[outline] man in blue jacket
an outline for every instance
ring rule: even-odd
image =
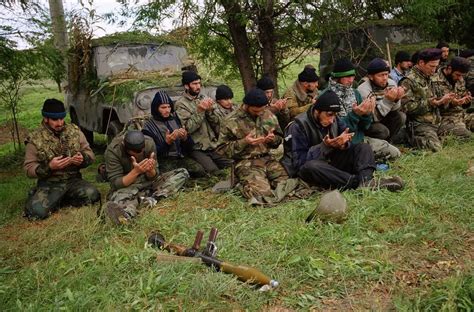
[[[328,90],[319,96],[314,105],[306,112],[299,114],[286,130],[284,146],[285,153],[282,162],[290,176],[298,176],[308,184],[326,188],[354,189],[361,186],[376,187],[383,187],[393,191],[401,190],[403,183],[399,177],[384,179],[377,181],[373,179],[373,173],[375,169],[374,155],[370,146],[365,143],[353,144],[351,141],[354,134],[350,132],[343,120],[336,115],[342,110],[339,98],[335,92]]]

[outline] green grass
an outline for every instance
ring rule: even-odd
[[[237,192],[215,194],[192,181],[187,190],[172,198],[161,201],[154,209],[144,210],[132,225],[120,228],[101,222],[96,216],[98,205],[79,208],[64,208],[45,221],[31,222],[21,217],[28,190],[35,182],[26,178],[21,168],[21,156],[1,152],[8,147],[0,146],[0,305],[4,311],[29,310],[41,311],[60,310],[250,310],[328,310],[473,311],[473,229],[474,178],[465,175],[469,160],[473,160],[474,140],[462,143],[449,139],[440,153],[407,151],[386,174],[403,176],[407,187],[401,192],[354,190],[343,193],[349,204],[349,216],[343,224],[324,223],[317,220],[309,224],[303,222],[317,204],[321,194],[315,194],[309,199],[286,202],[271,208],[250,208]],[[232,263],[253,266],[280,282],[280,287],[270,292],[260,292],[229,275],[214,272],[202,265],[191,263],[158,263],[155,259],[157,251],[144,245],[151,231],[158,230],[170,241],[190,246],[198,229],[209,231],[211,227],[218,227],[218,257]],[[43,98],[51,96],[41,87],[32,87],[26,98],[30,99],[31,115],[25,111],[21,118],[22,125],[28,128],[38,125],[41,119],[39,113]],[[290,85],[306,63],[317,64],[317,55],[289,68],[287,78],[281,80],[280,88]],[[83,171],[87,180],[94,181],[97,164],[104,159],[98,151],[96,164]],[[96,183],[105,199],[109,185]],[[104,144],[104,136],[96,136],[96,142]],[[231,84],[235,90],[239,90],[238,84]]]

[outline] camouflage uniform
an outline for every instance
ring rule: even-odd
[[[400,82],[400,85],[405,88],[406,94],[402,101],[402,109],[407,113],[408,127],[408,131],[412,146],[419,148],[427,148],[435,152],[441,150],[442,146],[438,133],[440,121],[440,117],[438,108],[430,104],[429,100],[435,97],[433,85],[431,78],[423,74],[415,65],[405,79]]]
[[[470,62],[470,70],[468,73],[465,78],[466,89],[474,96],[474,56],[471,56],[467,58]],[[471,101],[471,106],[465,116],[465,122],[468,130],[469,129],[474,132],[474,112],[472,112],[473,108],[473,104]]]
[[[272,98],[270,102],[269,110],[276,116],[281,129],[285,129],[291,120],[290,111],[288,107],[288,103],[287,101],[287,106],[283,109],[282,110],[278,110],[274,107],[270,105],[274,103],[279,100],[278,99]]]
[[[94,155],[84,135],[75,124],[66,124],[63,131],[57,135],[43,123],[41,127],[32,133],[26,140],[25,160],[23,165],[28,177],[34,178],[38,178],[37,187],[31,191],[26,204],[25,213],[28,217],[42,219],[46,218],[60,207],[69,204],[73,206],[81,206],[87,204],[94,203],[100,200],[100,193],[94,186],[83,179],[79,170],[88,166],[94,161]],[[49,167],[49,163],[54,157],[61,156],[74,156],[78,151],[83,155],[83,163],[79,166],[71,165],[64,169],[52,171]]]
[[[371,147],[374,153],[375,159],[392,159],[400,157],[401,153],[397,148],[386,141],[378,138],[370,138],[365,136],[364,132],[368,130],[372,123],[373,119],[372,114],[361,116],[358,115],[352,111],[352,106],[355,102],[360,105],[362,102],[362,97],[358,90],[353,88],[342,85],[332,78],[330,77],[328,89],[334,91],[338,96],[342,105],[341,110],[338,114],[345,123],[352,133],[354,131],[354,136],[352,140],[352,143],[356,144],[361,142],[368,143]]]
[[[220,119],[216,111],[218,104],[214,103],[212,111],[208,111],[198,112],[197,108],[199,104],[205,97],[201,94],[194,98],[185,92],[175,103],[175,110],[178,117],[184,127],[188,132],[194,143],[193,152],[191,152],[191,157],[201,164],[207,172],[214,172],[218,170],[231,165],[231,161],[216,154],[213,150],[217,147],[218,135],[215,130],[219,128]]]
[[[467,108],[470,104],[470,103],[466,106],[453,106],[450,104],[440,107],[441,121],[438,132],[441,137],[449,134],[462,138],[470,138],[471,132],[466,127],[464,119],[464,107]],[[455,81],[454,87],[449,81],[443,72],[444,67],[439,69],[432,79],[435,89],[436,97],[440,98],[444,95],[452,92],[456,94],[456,96],[461,97],[465,96],[467,92],[464,80]]]
[[[130,156],[126,153],[123,142],[124,135],[115,137],[108,146],[104,156],[106,164],[107,176],[111,186],[111,190],[108,196],[108,200],[124,206],[124,210],[132,217],[137,216],[137,209],[141,198],[147,197],[151,196],[156,199],[163,197],[167,197],[177,192],[184,184],[189,175],[186,169],[180,168],[159,175],[158,170],[158,163],[156,169],[157,175],[152,178],[148,178],[145,174],[141,174],[130,186],[123,186],[123,177],[129,173],[133,168]],[[151,153],[156,152],[155,144],[151,138],[145,136],[145,144],[144,157],[149,157]],[[136,159],[139,162],[144,159]]]
[[[227,109],[218,104],[217,104],[215,109],[214,110],[214,114],[218,116],[219,120],[219,122],[218,123],[213,125],[214,130],[217,135],[220,133],[220,126],[221,122],[225,119],[225,117],[234,111],[234,107],[233,106],[229,109]]]
[[[282,132],[277,119],[269,110],[264,110],[261,116],[253,117],[246,112],[243,108],[239,108],[227,117],[221,129],[218,152],[224,154],[228,157],[234,159],[236,163],[235,169],[235,173],[242,186],[242,192],[243,196],[252,200],[255,199],[259,202],[265,202],[270,203],[279,201],[283,198],[296,187],[294,179],[289,179],[284,167],[269,154],[270,149],[278,147],[282,141]],[[275,137],[273,142],[254,146],[246,143],[245,138],[249,133],[254,133],[255,137],[267,135],[270,129],[274,129]]]
[[[291,121],[299,114],[308,110],[309,108],[314,102],[318,95],[318,90],[308,93],[303,90],[302,83],[296,80],[292,86],[292,87],[286,90],[282,98],[287,98],[287,108],[289,109],[290,119]]]

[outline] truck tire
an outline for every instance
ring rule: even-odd
[[[116,136],[122,131],[123,127],[119,120],[114,120],[110,122],[110,123],[107,130],[107,140],[109,144],[115,136]]]

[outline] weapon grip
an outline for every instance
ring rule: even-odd
[[[199,250],[202,239],[204,234],[203,231],[199,230],[196,234],[195,239],[193,244],[192,249],[197,250]]]
[[[218,231],[217,229],[213,227],[210,232],[208,240],[209,242],[213,242],[215,241],[217,237]]]

